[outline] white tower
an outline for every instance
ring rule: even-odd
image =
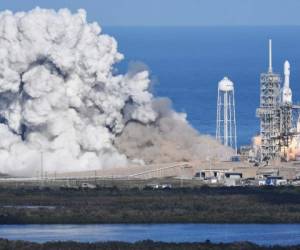
[[[284,66],[284,84],[282,90],[282,103],[285,104],[291,104],[292,102],[292,93],[291,89],[289,85],[290,69],[290,65],[288,61],[285,61]]]
[[[233,148],[237,153],[237,147],[236,126],[235,109],[234,90],[234,86],[233,82],[226,77],[224,77],[218,84],[217,114],[216,135],[216,139],[225,145]]]

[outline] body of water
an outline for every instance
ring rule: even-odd
[[[125,55],[125,60],[116,66],[120,72],[125,72],[130,61],[140,61],[148,65],[154,80],[153,91],[156,96],[167,96],[174,102],[174,108],[178,111],[186,112],[191,123],[200,133],[215,135],[216,112],[217,84],[225,75],[234,81],[235,85],[238,144],[247,144],[251,142],[251,137],[259,132],[259,121],[255,116],[256,109],[259,104],[259,74],[268,70],[268,39],[273,38],[273,70],[282,74],[284,60],[288,59],[291,64],[291,87],[293,91],[293,101],[300,102],[300,27],[160,27],[104,27],[104,32],[115,37],[118,42],[120,52]]]
[[[272,225],[264,224],[155,224],[151,225],[131,224],[115,224],[111,225],[107,224],[105,225],[0,225],[0,237],[15,240],[23,240],[36,242],[59,241],[95,242],[102,241],[117,241],[134,242],[148,239],[156,241],[171,242],[202,242],[208,240],[215,243],[222,242],[250,241],[262,245],[291,245],[300,244],[300,224],[276,224]]]

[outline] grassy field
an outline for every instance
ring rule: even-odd
[[[65,250],[242,250],[286,250],[300,250],[300,246],[279,247],[281,246],[267,247],[259,246],[254,244],[245,242],[245,243],[217,244],[213,244],[208,242],[202,243],[165,243],[149,241],[144,241],[131,244],[131,243],[114,242],[94,243],[86,243],[64,242],[57,242],[41,244],[19,241],[11,241],[0,239],[0,250]]]
[[[230,188],[222,187],[216,188],[203,187],[199,188],[172,189],[168,190],[148,190],[130,189],[120,190],[116,188],[108,188],[96,190],[78,190],[0,189],[0,224],[42,224],[111,223],[237,223],[300,223],[300,187],[280,187],[276,188],[240,187]]]

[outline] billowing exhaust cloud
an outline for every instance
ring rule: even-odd
[[[143,128],[147,133],[147,137],[151,137],[151,128],[160,144],[153,143],[148,145],[153,152],[158,149],[166,137],[173,145],[197,143],[197,147],[190,145],[192,149],[199,148],[199,139],[190,141],[188,136],[178,137],[179,142],[169,138],[173,136],[163,124],[178,129],[177,120],[182,124],[181,134],[186,128],[189,136],[198,137],[197,133],[190,128],[183,117],[171,110],[163,110],[158,101],[153,102],[153,97],[148,90],[150,82],[148,70],[131,70],[125,75],[114,75],[113,65],[124,58],[117,50],[117,44],[114,38],[101,33],[101,29],[97,23],[87,23],[85,10],[80,10],[73,15],[67,8],[57,11],[37,8],[29,12],[13,13],[9,11],[0,12],[0,154],[0,172],[21,175],[36,175],[40,168],[42,154],[43,158],[44,171],[59,172],[74,171],[125,166],[134,158],[142,162],[149,162],[148,158],[152,156],[144,146],[140,151],[133,147],[132,151],[126,146],[134,144],[129,136],[134,129],[137,133],[135,137],[143,137]],[[133,138],[137,146],[140,142],[137,138]],[[170,152],[167,160],[174,160]],[[185,159],[190,157],[185,154]],[[198,152],[192,151],[193,155]],[[163,137],[158,136],[162,133]]]
[[[170,100],[165,98],[155,98],[153,102],[152,106],[157,114],[157,118],[154,123],[147,125],[142,124],[136,121],[130,121],[124,129],[121,135],[116,138],[116,145],[120,152],[122,152],[131,159],[143,159],[144,163],[151,164],[187,161],[195,161],[202,160],[206,161],[211,160],[227,160],[234,154],[233,150],[220,144],[215,140],[209,136],[205,135],[201,135],[187,123],[185,113],[177,113],[172,109]]]

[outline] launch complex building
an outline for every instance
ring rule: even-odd
[[[243,152],[246,147],[241,147],[240,151],[245,157],[242,159],[253,161],[261,165],[268,164],[279,160],[287,161],[294,160],[298,157],[300,160],[300,125],[299,118],[293,119],[293,115],[298,113],[300,105],[293,105],[292,98],[292,91],[290,87],[290,65],[288,61],[284,61],[284,76],[283,85],[281,76],[273,71],[272,62],[272,40],[269,40],[269,63],[268,72],[260,74],[260,105],[255,112],[260,121],[260,135],[253,138],[253,146],[249,148],[247,153]],[[233,148],[237,153],[237,145],[234,92],[234,84],[226,77],[218,83],[217,117],[216,132],[216,138],[220,143]],[[298,119],[297,125],[293,122]]]
[[[268,72],[260,74],[260,106],[255,113],[260,120],[260,136],[258,144],[258,150],[256,150],[256,157],[259,162],[267,162],[280,159],[282,160],[289,161],[291,157],[290,153],[298,153],[291,151],[295,151],[298,145],[294,145],[294,149],[292,148],[293,144],[298,144],[298,132],[296,127],[293,127],[293,110],[297,110],[300,108],[296,105],[293,105],[292,100],[292,92],[289,85],[290,71],[290,65],[288,61],[285,61],[284,66],[284,80],[282,88],[280,83],[282,82],[280,74],[273,72],[272,63],[272,40],[269,40],[269,65]]]

